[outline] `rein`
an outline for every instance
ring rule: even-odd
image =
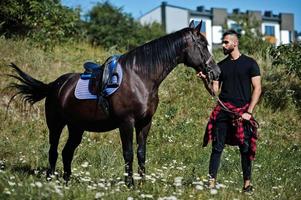
[[[207,80],[206,78],[206,81],[208,86],[211,91],[211,93],[213,97],[216,101],[221,107],[221,109],[227,112],[232,114],[237,117],[238,117],[239,121],[241,119],[241,115],[237,112],[232,111],[226,106],[225,105],[215,93],[214,91],[211,82],[212,84],[212,79]],[[254,116],[252,120],[251,118],[249,121],[252,126],[256,128],[259,128],[259,124],[254,118]]]

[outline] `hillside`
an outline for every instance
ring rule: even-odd
[[[67,44],[56,47],[50,53],[31,46],[28,41],[13,41],[0,38],[0,68],[1,73],[0,86],[1,90],[0,111],[0,199],[250,199],[241,193],[242,177],[241,172],[239,150],[234,147],[227,147],[224,152],[218,178],[221,188],[217,190],[217,194],[213,194],[203,186],[207,176],[210,148],[202,148],[203,133],[210,113],[215,104],[192,69],[180,65],[164,80],[159,91],[160,101],[148,139],[147,154],[147,180],[141,185],[137,185],[132,189],[128,189],[123,183],[123,162],[121,144],[117,130],[105,133],[98,133],[86,132],[82,142],[75,154],[73,162],[73,177],[69,185],[65,186],[61,176],[62,170],[62,160],[60,155],[57,164],[58,179],[46,182],[45,173],[48,162],[48,132],[44,115],[44,100],[31,107],[17,100],[13,101],[7,111],[7,105],[13,92],[4,89],[12,79],[2,75],[11,72],[7,66],[10,62],[14,62],[23,70],[34,77],[44,82],[50,82],[62,74],[70,72],[81,72],[83,61],[91,59],[102,62],[110,55],[116,53],[90,47],[88,44]],[[301,131],[300,114],[294,104],[290,102],[282,109],[278,109],[268,104],[263,95],[260,104],[256,107],[255,116],[260,125],[257,155],[253,165],[253,184],[255,188],[255,192],[251,199],[301,199]],[[264,86],[269,83],[265,78],[273,69],[270,61],[254,55],[261,68]],[[60,154],[67,138],[66,128],[61,137],[59,148]],[[134,162],[134,171],[137,172],[137,160],[135,155]],[[223,58],[218,54],[214,57],[218,62]],[[140,177],[135,177],[137,183]]]

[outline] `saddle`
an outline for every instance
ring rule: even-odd
[[[107,114],[109,114],[109,105],[107,100],[105,97],[109,95],[105,92],[105,89],[111,88],[115,88],[119,87],[120,78],[117,70],[117,66],[118,60],[120,56],[119,55],[115,55],[108,58],[103,65],[100,65],[92,61],[86,61],[83,66],[85,70],[84,73],[80,75],[81,79],[88,80],[89,80],[88,88],[90,93],[97,96],[98,101],[98,105],[100,105],[106,113]]]

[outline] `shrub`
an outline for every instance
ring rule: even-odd
[[[26,0],[22,1],[12,0],[4,0],[0,2],[0,12],[1,20],[0,33],[6,37],[10,38],[15,36],[20,37],[28,37],[44,48],[51,48],[56,44],[70,40],[70,38],[77,38],[80,34],[80,23],[79,10],[73,10],[61,5],[60,1],[56,0]]]
[[[301,110],[301,65],[300,67],[301,59],[301,47],[300,42],[286,45],[281,45],[277,47],[272,47],[269,49],[269,53],[272,59],[272,67],[265,77],[265,86],[264,84],[265,98],[269,105],[276,109],[283,109],[291,104],[295,104],[296,108]]]

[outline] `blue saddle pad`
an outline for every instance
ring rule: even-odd
[[[118,62],[114,60],[109,66],[108,68],[109,72],[109,82],[114,82],[114,85],[110,84],[108,84],[104,87],[103,94],[106,97],[111,95],[119,89],[117,88],[119,88],[123,78],[123,73],[122,68]],[[88,87],[89,85],[89,79],[84,79],[80,78],[77,83],[74,94],[75,94],[75,97],[79,99],[97,99],[97,95],[91,94]],[[118,79],[113,80],[111,79],[115,77],[111,75],[114,75],[113,72],[117,73]]]

